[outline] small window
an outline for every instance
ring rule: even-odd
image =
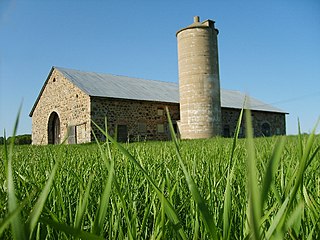
[[[159,116],[163,116],[164,114],[164,110],[162,108],[158,108],[157,111],[157,115]]]
[[[139,122],[138,125],[138,133],[143,134],[147,132],[147,126],[145,122]]]
[[[276,133],[277,135],[281,135],[281,133],[280,128],[276,128]]]
[[[164,133],[164,124],[157,124],[157,132],[160,133]]]
[[[56,82],[56,80],[57,79],[53,78],[53,82]]]
[[[229,125],[225,125],[223,129],[223,136],[226,137],[230,137],[230,129]]]

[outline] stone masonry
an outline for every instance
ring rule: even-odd
[[[54,68],[49,76],[40,94],[34,109],[31,113],[32,117],[32,143],[38,145],[48,144],[49,117],[54,112],[58,114],[60,122],[60,141],[68,140],[68,129],[72,126],[76,127],[77,143],[81,143],[90,142],[91,138],[90,131],[91,131],[90,112],[90,97],[83,92],[64,77]]]
[[[266,135],[263,131],[262,125],[265,124],[270,127],[270,130],[268,136],[277,135],[286,135],[285,114],[281,113],[271,112],[255,111],[251,111],[252,125],[255,137],[265,136]],[[235,132],[236,127],[239,117],[240,113],[240,109],[222,108],[222,136],[227,137],[233,137]],[[245,137],[245,113],[243,117],[239,135],[239,137]]]
[[[107,117],[108,128],[109,134],[114,135],[118,126],[126,126],[127,130],[126,138],[130,141],[153,140],[166,140],[170,139],[170,135],[167,117],[165,108],[168,107],[171,118],[174,124],[179,120],[179,104],[144,101],[120,99],[104,98],[93,97],[91,100],[91,116],[93,121],[103,129],[105,129],[105,117]],[[104,136],[94,126],[93,128],[99,139],[104,139]]]
[[[214,136],[221,135],[221,115],[220,88],[217,37],[218,31],[214,26],[214,21],[209,20],[199,23],[199,17],[194,17],[194,23],[187,27],[177,31],[178,51],[179,81],[180,103],[180,110],[181,120],[179,124],[180,133],[182,139],[209,138]]]

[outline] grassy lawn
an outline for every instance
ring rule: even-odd
[[[320,237],[319,207],[320,199],[320,154],[313,154],[319,146],[320,138],[315,135],[311,147],[308,141],[309,136],[278,138],[239,139],[233,144],[234,139],[216,138],[205,140],[180,141],[177,148],[173,142],[149,142],[125,144],[101,144],[46,146],[14,146],[11,157],[9,145],[7,156],[2,145],[0,152],[0,184],[0,213],[2,238],[11,238],[68,239],[72,236],[84,239],[97,239],[101,238],[114,239],[228,239],[261,238],[314,239]]]

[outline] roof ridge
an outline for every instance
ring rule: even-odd
[[[149,81],[151,81],[165,83],[171,84],[169,83],[175,84],[179,84],[176,82],[167,81],[161,80],[149,79],[138,77],[132,77],[124,75],[110,73],[106,73],[90,71],[85,71],[71,68],[67,68],[63,67],[53,66],[53,68],[58,69],[56,70],[75,71],[83,73],[88,73],[100,75],[106,75],[118,77],[124,77],[130,79],[130,78],[135,79]]]

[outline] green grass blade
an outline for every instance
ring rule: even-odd
[[[288,196],[283,203],[276,215],[272,221],[272,223],[269,228],[265,235],[266,239],[270,239],[275,230],[276,230],[281,222],[282,218],[283,219],[285,215],[286,217],[286,212],[289,201],[290,196]]]
[[[319,119],[318,121],[308,138],[307,141],[303,154],[300,159],[298,169],[293,177],[294,181],[295,181],[294,184],[292,192],[292,196],[295,196],[298,190],[301,186],[303,182],[303,179],[305,171],[307,166],[310,165],[320,148],[318,146],[316,149],[314,153],[312,155],[311,153],[314,142],[315,142],[315,134],[317,127],[319,123]],[[292,197],[289,202],[289,209],[292,205],[294,200],[294,197]],[[311,154],[311,158],[310,155],[310,153]]]
[[[287,232],[288,229],[293,229],[297,235],[300,231],[301,225],[301,221],[303,216],[304,210],[304,204],[302,200],[293,210],[291,214],[286,220],[285,227],[283,231],[286,232]]]
[[[246,110],[246,132],[247,140],[246,138],[247,154],[247,165],[248,183],[249,205],[248,204],[249,210],[249,223],[251,231],[253,235],[253,239],[260,239],[260,220],[261,216],[262,208],[260,204],[261,203],[260,198],[259,200],[260,195],[258,187],[256,163],[255,151],[253,137],[253,132],[252,125],[251,114],[250,110]]]
[[[298,118],[298,141],[299,157],[302,158],[304,149],[303,148],[303,141],[301,131],[300,121]]]
[[[303,184],[303,196],[306,203],[306,204],[311,211],[312,215],[315,220],[320,218],[320,207],[318,207],[318,204],[314,199],[310,193],[309,195],[306,188]]]
[[[56,172],[58,168],[58,162],[56,162],[44,188],[39,196],[37,201],[34,206],[30,214],[27,222],[28,224],[28,228],[30,236],[32,236],[34,230],[37,224],[47,198],[50,192],[51,188]]]
[[[233,178],[234,168],[235,165],[233,165],[233,167],[231,170],[231,172],[228,171],[227,182],[226,189],[224,194],[224,198],[223,217],[223,239],[230,239],[230,231],[232,222],[231,221],[232,204],[232,200],[231,195],[232,197],[231,188],[231,183]]]
[[[35,195],[35,191],[33,191],[30,195],[21,202],[17,208],[6,216],[0,223],[0,237],[5,229],[9,226],[12,220],[20,214],[20,213],[23,209],[29,202],[34,196]]]
[[[274,180],[278,165],[281,157],[281,153],[284,147],[285,139],[286,138],[280,138],[277,142],[274,148],[273,153],[269,161],[265,172],[264,177],[262,184],[261,197],[261,206],[263,209],[264,204],[266,203],[269,191]]]
[[[74,227],[76,228],[80,228],[81,226],[82,221],[84,216],[85,211],[87,207],[89,196],[93,179],[93,175],[92,174],[89,178],[89,181],[86,188],[84,196],[79,198],[78,208],[77,209],[75,219],[75,223]]]
[[[4,219],[3,218],[0,224],[0,238],[1,236],[2,235],[4,230],[10,225],[11,221],[17,217],[20,213],[23,208],[23,206],[20,206],[18,207],[7,215]]]
[[[63,232],[76,238],[86,239],[91,240],[103,240],[104,238],[91,233],[86,232],[81,230],[67,225],[63,223],[57,222],[53,220],[46,218],[40,218],[39,220],[40,222],[50,226],[55,229],[59,231]]]
[[[233,139],[232,149],[231,149],[229,165],[230,166],[233,161],[234,153],[236,148],[239,135],[242,122],[244,108],[242,108],[240,112],[236,127],[235,132]],[[245,105],[245,102],[244,103]]]
[[[15,121],[13,133],[11,141],[9,144],[9,150],[5,139],[4,144],[4,158],[5,160],[7,180],[8,203],[8,206],[9,214],[13,213],[18,207],[17,198],[16,200],[14,182],[13,177],[12,162],[12,158],[15,138],[18,126],[21,110],[22,106],[21,104]],[[18,240],[20,240],[25,239],[25,235],[24,226],[21,221],[19,212],[18,214],[14,214],[14,216],[11,220],[12,231],[13,239]]]
[[[180,154],[179,147],[176,136],[175,135],[173,126],[169,112],[168,108],[166,108],[167,116],[169,122],[170,132],[176,148],[177,157],[184,174],[190,191],[193,199],[197,205],[203,219],[205,225],[208,232],[211,236],[212,239],[218,239],[216,226],[214,222],[214,219],[208,208],[205,200],[201,195],[199,190],[193,179],[189,173],[182,159]]]
[[[315,239],[313,236],[314,233],[316,228],[317,228],[317,226],[320,221],[320,219],[318,219],[317,223],[316,223],[308,235],[308,236],[307,240],[311,240]]]
[[[110,195],[111,195],[112,185],[114,173],[114,162],[112,161],[110,165],[110,169],[109,170],[108,175],[103,192],[100,198],[100,204],[98,208],[97,213],[95,217],[94,225],[93,229],[93,233],[98,234],[100,235],[103,228],[103,226],[107,212],[108,207],[109,203]]]

